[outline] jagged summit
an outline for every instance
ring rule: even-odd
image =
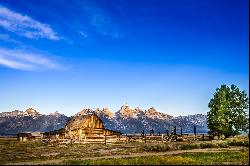
[[[25,116],[30,116],[34,118],[41,116],[43,116],[46,114],[43,114],[39,113],[36,109],[32,108],[29,108],[24,111],[16,110],[15,110],[11,112],[4,112],[0,113],[0,117],[7,117],[12,116],[10,117]],[[62,114],[58,112],[60,111],[56,111],[53,113],[48,114],[46,115],[54,116],[65,116]]]
[[[130,108],[127,102],[126,104],[122,106],[118,112],[117,111],[116,115],[124,118],[137,118],[139,113],[142,111],[138,106],[136,109],[134,109]]]
[[[138,118],[144,116],[155,119],[155,118],[162,119],[169,119],[173,118],[173,117],[167,114],[161,113],[157,111],[154,107],[152,107],[147,110],[143,110],[138,107],[134,108],[132,108],[128,105],[127,101],[125,104],[121,106],[121,107],[118,111],[114,113],[107,107],[101,109],[99,108],[94,109],[96,110],[89,109],[91,108],[86,108],[82,110],[76,114],[74,115],[77,116],[86,115],[90,114],[95,113],[100,116],[104,116],[110,119],[111,118],[119,117],[120,118]]]
[[[35,115],[39,114],[36,110],[32,108],[29,108],[24,112],[31,115]]]
[[[55,111],[54,113],[50,113],[49,115],[58,116],[63,115],[58,112],[60,111]]]
[[[144,112],[149,115],[153,115],[157,113],[157,110],[153,107],[150,108],[146,111]]]
[[[114,117],[114,113],[109,110],[110,109],[106,107],[104,108],[103,108],[101,112],[103,113],[103,115],[110,117]]]
[[[106,107],[102,109],[98,108],[95,109],[97,110],[93,111],[99,116],[104,116],[110,118],[114,118],[115,114],[113,112],[112,113],[108,107]]]
[[[92,109],[86,108],[82,110],[76,114],[75,115],[75,116],[79,116],[91,114],[94,112]]]
[[[174,116],[170,116],[170,115],[158,112],[154,107],[149,108],[146,112],[145,110],[145,115],[150,118],[157,119],[172,119],[173,117]]]
[[[122,118],[137,118],[146,116],[146,117],[154,119],[156,118],[161,119],[172,119],[173,117],[167,114],[158,112],[154,107],[149,108],[149,109],[144,111],[138,107],[137,107],[134,109],[129,107],[129,106],[126,102],[126,104],[122,106],[120,110],[116,113],[116,115],[121,117]]]
[[[120,109],[120,111],[126,111],[130,110],[128,103],[126,102]]]
[[[15,110],[11,112],[10,112],[6,112],[7,115],[9,113],[10,117],[12,114],[12,116],[16,116],[21,115],[25,112],[19,110]]]
[[[4,112],[0,113],[1,118],[2,117],[9,116],[38,116],[42,114],[39,114],[39,112],[32,108],[29,108],[25,111],[15,110],[11,112]]]

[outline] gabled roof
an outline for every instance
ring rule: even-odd
[[[86,119],[92,116],[95,116],[100,119],[101,123],[103,121],[94,113],[90,113],[92,114],[82,115],[74,116],[68,120],[65,126],[65,127],[72,128],[79,128],[81,126],[85,119]]]

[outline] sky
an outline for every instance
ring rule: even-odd
[[[85,108],[93,109],[107,107],[113,112],[117,111],[127,102],[131,108],[139,107],[144,110],[153,107],[158,111],[175,116],[197,114],[205,114],[209,111],[208,102],[212,98],[216,88],[223,84],[229,85],[234,84],[249,94],[249,7],[249,0],[131,0],[4,0],[0,0],[0,112],[9,112],[17,109],[23,111],[31,107],[42,113],[47,114],[57,111],[66,115],[71,116]]]

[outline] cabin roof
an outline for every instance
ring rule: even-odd
[[[41,137],[42,135],[42,133],[40,132],[21,132],[23,133],[19,133],[18,132],[17,137],[33,137],[31,136],[36,137]]]
[[[40,132],[32,132],[32,134],[31,132],[32,136],[39,137],[41,137],[42,133]]]
[[[24,133],[19,133],[18,132],[17,137],[32,137],[32,134],[30,133],[26,133],[22,132]]]
[[[65,132],[65,129],[64,128],[60,128],[60,129],[52,131],[45,132],[44,135],[50,135],[61,134]]]

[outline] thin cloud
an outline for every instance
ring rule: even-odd
[[[95,6],[89,5],[84,7],[85,11],[90,15],[90,22],[93,27],[100,33],[105,36],[110,36],[115,38],[119,37],[118,29],[117,28],[111,20],[110,17],[107,16],[101,8]]]
[[[39,70],[54,69],[58,70],[62,69],[62,66],[57,63],[56,61],[49,57],[48,56],[36,53],[33,53],[22,50],[13,50],[2,48],[0,48],[0,65],[10,68],[21,70],[28,70],[30,71],[35,70]]]
[[[7,8],[0,5],[0,26],[8,31],[16,33],[19,35],[24,36],[28,38],[35,39],[41,38],[45,38],[53,40],[58,40],[60,39],[54,31],[49,25],[41,23],[40,22],[35,20],[28,16],[20,14],[10,10]]]
[[[87,33],[83,31],[79,31],[79,33],[83,38],[87,38],[88,36],[88,34]]]
[[[18,41],[14,39],[13,39],[7,34],[0,34],[0,40],[3,40],[1,41],[12,43],[19,44],[22,43]]]

